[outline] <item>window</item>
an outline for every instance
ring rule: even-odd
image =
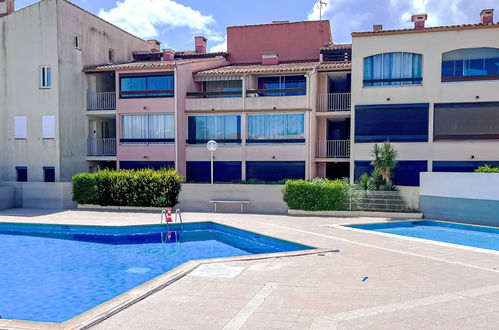
[[[246,164],[246,174],[247,180],[255,179],[270,182],[274,182],[289,179],[305,179],[305,161],[263,161],[259,162],[255,161],[248,161]]]
[[[300,143],[305,142],[304,119],[304,114],[256,114],[254,115],[248,115],[248,143]]]
[[[17,139],[26,139],[27,137],[27,116],[15,116],[14,123],[14,138]]]
[[[81,50],[80,37],[79,35],[75,33],[73,37],[73,45],[75,49],[80,50]]]
[[[434,117],[434,141],[451,140],[469,140],[492,139],[499,139],[499,102],[477,102],[474,103],[435,104]]]
[[[108,52],[108,59],[110,63],[114,63],[115,59],[115,53],[114,49],[109,49]]]
[[[493,167],[499,167],[499,161],[433,161],[433,172],[474,172],[478,167],[483,166],[487,164]]]
[[[204,82],[204,96],[207,98],[234,97],[242,97],[242,80],[238,80],[213,81]]]
[[[135,76],[120,76],[120,98],[133,98],[166,97],[174,97],[174,76],[163,74],[161,75]]]
[[[55,182],[55,168],[53,167],[43,167],[44,175],[44,182]]]
[[[490,80],[499,80],[499,48],[469,48],[467,49],[461,49],[443,53],[442,58],[442,82],[457,81]]]
[[[232,162],[228,161],[215,161],[213,166],[214,178],[214,182],[225,182],[240,181],[242,177],[242,163],[236,161]],[[209,161],[197,161],[189,162],[189,160],[186,164],[186,170],[187,174],[186,177],[187,182],[211,182],[211,166]]]
[[[296,75],[292,76],[270,76],[258,77],[258,96],[285,96],[302,95],[306,95],[306,77],[303,75]]]
[[[26,166],[17,166],[16,169],[16,181],[19,182],[26,182],[28,181],[28,177],[27,168]]]
[[[232,143],[241,143],[241,115],[208,115],[204,116],[188,116],[188,144],[203,144],[210,140],[216,140],[217,142]]]
[[[138,170],[142,169],[151,168],[149,169],[159,170],[163,168],[173,168],[175,167],[174,162],[162,161],[120,161],[120,169]]]
[[[51,67],[49,66],[42,66],[40,69],[40,88],[44,89],[48,89],[51,88],[52,84],[51,71]]]
[[[428,142],[429,112],[429,104],[401,104],[397,105],[377,105],[355,106],[355,143],[366,143],[390,141],[393,142]]]
[[[55,116],[53,115],[43,115],[42,118],[42,138],[45,139],[55,139]]]
[[[420,172],[426,172],[428,165],[426,160],[416,161],[399,161],[396,168],[394,169],[393,180],[392,180],[395,185],[406,186],[420,186]],[[354,176],[356,182],[362,174],[366,173],[370,174],[374,168],[371,164],[371,161],[355,161],[355,169]]]
[[[420,85],[422,82],[422,55],[413,53],[388,53],[380,54],[364,58],[364,87],[375,86],[411,85]]]
[[[144,115],[121,115],[121,136],[120,143],[125,144],[162,144],[174,142],[175,137],[174,126],[174,114],[148,114]]]

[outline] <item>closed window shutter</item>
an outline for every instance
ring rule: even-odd
[[[26,139],[27,137],[27,117],[25,116],[15,116],[15,124],[14,135],[15,139]]]
[[[53,115],[45,115],[43,116],[42,117],[42,138],[45,139],[55,139],[55,116]]]

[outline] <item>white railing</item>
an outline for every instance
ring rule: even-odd
[[[87,95],[87,110],[116,110],[116,92],[88,92]]]
[[[349,111],[351,107],[351,93],[329,93],[327,94],[318,94],[317,107],[317,111],[325,112],[328,111]]]
[[[116,156],[116,138],[98,138],[96,139],[92,138],[88,138],[87,143],[87,156]]]
[[[318,140],[317,143],[317,158],[350,158],[350,140]]]

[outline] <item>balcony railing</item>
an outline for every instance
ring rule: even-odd
[[[87,156],[116,156],[116,138],[98,138],[96,139],[92,138],[88,138],[87,142]]]
[[[87,110],[116,110],[116,92],[88,92],[87,95]]]
[[[247,97],[262,96],[295,96],[306,95],[306,88],[286,88],[284,89],[250,89],[246,91],[246,93]]]
[[[241,90],[239,91],[215,91],[193,92],[186,92],[186,97],[190,99],[207,98],[227,98],[242,97],[242,92]]]
[[[318,97],[317,111],[325,112],[330,111],[350,111],[351,105],[351,93],[329,93],[327,94],[319,94]]]
[[[317,143],[317,158],[350,158],[350,140],[318,140]]]

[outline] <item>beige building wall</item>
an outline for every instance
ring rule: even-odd
[[[43,181],[43,166],[54,166],[56,171],[56,181],[70,181],[72,175],[80,171],[86,170],[86,159],[88,123],[85,113],[86,107],[86,89],[83,68],[86,65],[109,63],[109,49],[113,50],[115,61],[120,62],[131,60],[131,51],[136,50],[146,50],[150,48],[146,41],[140,39],[64,0],[44,0],[0,19],[0,77],[5,78],[0,80],[0,167],[0,180],[16,181],[15,166],[28,166],[28,181]],[[41,123],[42,115],[54,115],[56,119],[56,139],[42,140]],[[14,140],[14,116],[26,115],[28,124],[28,138],[24,140]],[[40,89],[40,69],[41,65],[49,65],[52,70],[52,87],[48,89]],[[80,47],[74,48],[74,37],[79,35]]]
[[[430,172],[433,160],[446,161],[486,160],[488,161],[499,160],[499,140],[433,142],[433,115],[435,103],[484,102],[490,101],[499,102],[499,80],[456,82],[441,82],[442,53],[464,48],[471,48],[490,47],[499,48],[499,26],[495,26],[465,30],[433,32],[422,31],[394,34],[373,34],[365,36],[353,36],[352,81],[352,143],[351,172],[353,178],[354,160],[371,160],[370,155],[373,143],[354,143],[355,129],[355,105],[371,105],[415,103],[429,103],[429,143],[392,143],[398,151],[400,160],[429,160],[428,167]],[[410,52],[423,54],[423,81],[421,85],[363,87],[363,59],[369,56],[388,52]]]

